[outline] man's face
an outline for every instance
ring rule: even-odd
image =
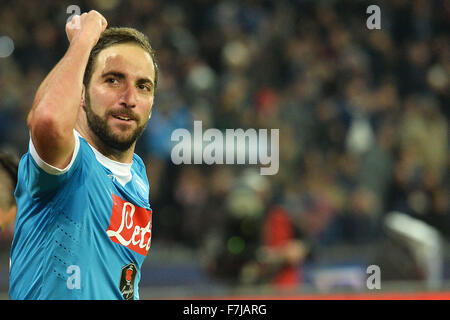
[[[94,71],[85,95],[85,109],[89,127],[96,136],[107,146],[116,150],[123,151],[129,149],[144,130],[151,114],[154,96],[155,71],[151,56],[143,49],[136,44],[126,43],[111,46],[101,51],[98,55],[94,64]]]

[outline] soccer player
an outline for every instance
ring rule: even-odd
[[[146,37],[133,28],[107,28],[107,20],[95,10],[75,17],[66,26],[69,48],[64,56],[48,75],[38,89],[27,119],[30,132],[29,150],[19,162],[18,183],[15,193],[18,208],[11,252],[10,284],[9,293],[10,299],[139,299],[138,287],[141,266],[150,248],[152,212],[149,203],[149,186],[143,161],[134,152],[136,140],[143,131],[151,115],[157,78],[157,68],[153,51]]]

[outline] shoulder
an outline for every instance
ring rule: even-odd
[[[134,153],[133,156],[133,161],[132,166],[133,166],[140,171],[142,171],[146,172],[146,166],[144,162],[141,157]]]
[[[81,177],[82,168],[85,164],[90,162],[89,159],[86,159],[87,151],[84,139],[74,133],[75,145],[74,150],[70,162],[66,167],[61,169],[53,166],[42,159],[35,148],[30,137],[29,150],[22,158],[19,165],[18,176],[18,196],[21,190],[26,191],[34,198],[52,194],[60,189],[65,185],[72,181],[72,177]]]
[[[50,175],[55,175],[57,176],[62,175],[74,170],[70,170],[80,161],[75,161],[80,158],[79,154],[81,154],[80,149],[80,136],[76,134],[74,129],[74,150],[72,151],[72,155],[69,164],[64,168],[57,168],[46,162],[42,159],[35,147],[32,139],[30,136],[29,146],[29,150],[27,155],[29,155],[28,159],[32,159],[31,163],[44,172]]]

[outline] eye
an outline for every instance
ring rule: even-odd
[[[113,84],[117,84],[118,82],[118,80],[114,78],[107,78],[105,81],[105,82]]]
[[[143,84],[139,84],[138,87],[139,89],[144,90],[150,92],[151,90],[150,86]]]

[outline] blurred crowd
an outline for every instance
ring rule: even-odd
[[[384,214],[393,211],[407,213],[437,228],[445,237],[450,238],[449,141],[450,5],[448,1],[413,0],[367,1],[238,0],[148,1],[76,1],[83,12],[95,8],[106,17],[110,26],[132,26],[144,32],[157,52],[160,75],[152,117],[136,149],[147,165],[150,184],[150,201],[155,214],[153,218],[153,241],[166,245],[181,245],[202,251],[205,264],[212,275],[235,281],[250,283],[273,281],[281,284],[297,282],[301,277],[296,266],[309,259],[314,247],[338,244],[369,244],[379,242]],[[6,35],[15,41],[12,56],[0,59],[0,148],[20,155],[27,151],[29,137],[25,119],[39,84],[64,53],[68,45],[64,31],[69,3],[64,1],[2,1],[0,8],[0,36]],[[276,176],[260,176],[258,166],[233,165],[174,165],[171,160],[171,133],[178,128],[192,128],[194,119],[203,121],[203,128],[280,128],[280,169]],[[381,29],[368,30],[366,7],[375,3],[381,8]]]

